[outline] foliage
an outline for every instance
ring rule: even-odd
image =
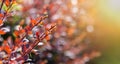
[[[69,12],[69,8],[72,8],[72,4],[70,4],[69,0],[31,0],[17,1],[17,2],[14,0],[1,0],[0,17],[0,23],[1,27],[0,28],[1,40],[2,44],[0,48],[0,58],[2,63],[16,64],[18,63],[22,64],[23,63],[27,63],[46,64],[61,64],[59,63],[68,64],[84,64],[88,62],[90,60],[96,57],[100,56],[100,54],[98,51],[94,50],[88,49],[89,47],[88,36],[87,38],[88,32],[93,32],[93,27],[88,23],[79,24],[81,19],[75,14],[78,12],[75,12],[73,7],[72,13],[70,10]],[[15,8],[16,6],[20,7],[20,9]],[[88,29],[88,30],[85,29],[87,25]],[[17,5],[13,7],[14,4],[16,4]],[[7,38],[3,37],[6,36],[7,34]],[[9,34],[11,35],[8,36],[8,33]],[[83,26],[78,26],[81,25]],[[90,27],[90,31],[89,29]]]

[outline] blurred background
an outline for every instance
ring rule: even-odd
[[[95,40],[93,40],[95,44],[95,46],[96,44],[98,48],[99,46],[99,50],[100,50],[102,54],[100,58],[96,59],[95,58],[95,63],[93,60],[93,64],[118,64],[120,63],[119,58],[120,58],[119,54],[120,52],[119,50],[120,46],[120,42],[119,44],[120,40],[120,36],[119,31],[120,33],[120,27],[119,23],[120,19],[119,17],[120,11],[119,12],[120,8],[120,0],[98,0],[100,1],[96,1],[96,6],[95,6],[97,13],[94,15],[97,16],[93,19],[95,19],[95,30],[94,35],[96,36]]]

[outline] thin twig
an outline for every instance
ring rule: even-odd
[[[42,35],[38,41],[38,42],[33,43],[30,47],[30,49],[29,47],[26,51],[28,52],[26,52],[21,56],[24,56],[30,52],[37,44],[50,34],[51,30],[53,30],[56,26],[56,25],[52,27],[48,30],[50,32],[47,34],[43,33],[46,35]]]
[[[5,17],[11,7],[12,7],[13,3],[13,1],[7,9],[2,19],[3,21]]]
[[[56,26],[57,25],[52,26],[48,31],[50,32],[47,34],[43,33],[46,34],[39,37],[40,39],[35,42],[36,43],[31,44],[27,50],[22,54],[22,57],[15,59],[17,60],[21,59],[29,53],[30,53],[33,48],[46,37],[47,37]]]
[[[41,20],[43,20],[47,17],[45,16],[43,17],[41,17],[40,21],[37,23],[32,27],[31,27],[29,31],[30,31],[41,22],[43,21]],[[22,37],[18,43],[22,42],[22,41],[27,35],[27,31],[23,37]],[[18,47],[22,45],[20,44],[18,44]],[[12,51],[14,51],[14,48],[12,48]],[[10,57],[11,59],[11,55],[10,53]],[[10,60],[10,59],[9,58],[9,60]]]
[[[1,10],[5,1],[6,0],[2,0],[2,2],[0,8],[0,12],[1,14]]]

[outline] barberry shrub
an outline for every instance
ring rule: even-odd
[[[11,10],[15,7],[13,6],[18,4],[17,3],[15,0],[0,0],[1,3],[0,8],[0,39],[1,43],[0,50],[0,64],[21,64],[25,62],[29,59],[29,55],[31,51],[33,52],[37,52],[34,49],[36,46],[44,44],[43,42],[45,42],[50,39],[50,35],[52,31],[56,28],[56,24],[54,23],[45,24],[44,21],[48,16],[48,14],[45,14],[37,16],[36,18],[30,17],[29,24],[26,24],[26,21],[22,19],[17,22],[13,22],[16,17],[13,16],[14,10]]]

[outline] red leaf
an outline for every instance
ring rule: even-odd
[[[25,29],[28,31],[31,29],[30,26],[26,26]]]
[[[38,39],[39,37],[40,32],[36,32],[36,35]]]

